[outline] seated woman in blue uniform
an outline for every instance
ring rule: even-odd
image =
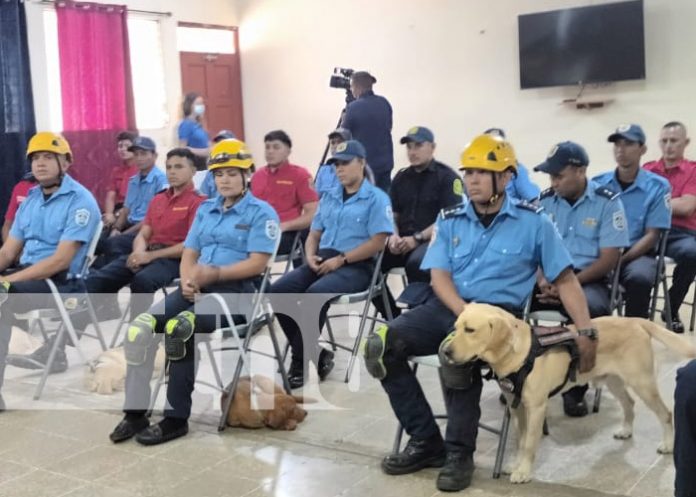
[[[359,141],[350,140],[338,145],[329,162],[335,165],[340,185],[322,196],[305,245],[306,263],[283,277],[271,286],[270,292],[290,294],[306,293],[319,294],[342,294],[364,291],[370,282],[374,267],[374,257],[384,248],[387,237],[393,232],[393,219],[389,196],[366,180],[365,173],[366,165],[364,148]],[[333,368],[333,352],[317,346],[318,332],[323,328],[328,307],[327,302],[322,305],[319,314],[319,328],[313,330],[309,328],[301,330],[293,317],[279,313],[277,318],[290,343],[292,359],[288,375],[290,386],[297,389],[305,383],[305,359],[311,359],[316,363],[319,377],[322,381]]]
[[[31,170],[38,184],[30,190],[18,211],[7,240],[0,250],[0,350],[0,387],[3,381],[6,358],[15,313],[24,313],[35,309],[52,308],[55,302],[49,286],[44,280],[51,278],[61,294],[85,292],[84,284],[80,277],[87,253],[89,243],[96,234],[100,216],[98,205],[92,194],[83,186],[66,174],[72,160],[72,154],[68,143],[62,136],[49,132],[40,132],[32,137],[27,147],[27,157],[31,162]],[[68,365],[64,359],[53,363],[52,372],[64,371]],[[20,256],[18,269],[10,274],[4,273],[14,262]],[[4,403],[0,395],[0,410],[4,410]],[[47,353],[43,362],[49,357]]]
[[[191,407],[191,395],[194,388],[197,350],[193,333],[211,333],[216,327],[216,316],[194,312],[194,306],[200,306],[207,301],[201,294],[220,293],[230,297],[254,294],[254,282],[264,270],[275,248],[279,232],[278,216],[270,205],[254,197],[248,189],[249,173],[253,160],[244,143],[237,140],[223,140],[212,149],[208,169],[213,171],[219,196],[205,201],[200,205],[185,241],[180,268],[181,287],[152,307],[149,312],[138,315],[129,328],[124,346],[128,365],[125,388],[124,418],[109,436],[114,443],[136,436],[137,441],[145,445],[159,444],[187,434]],[[155,335],[163,333],[165,342],[165,350],[170,361],[167,400],[163,420],[151,426],[145,414],[150,402],[150,382],[159,338]]]

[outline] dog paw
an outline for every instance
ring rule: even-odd
[[[510,476],[510,482],[515,484],[522,483],[526,483],[531,481],[531,473],[517,470],[512,472]]]
[[[673,443],[667,443],[663,442],[658,446],[657,451],[660,454],[669,454],[673,453]]]
[[[630,439],[632,436],[632,430],[631,430],[623,428],[615,432],[613,436],[615,439],[622,440]]]

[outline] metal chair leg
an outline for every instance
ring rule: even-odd
[[[510,408],[506,407],[500,431],[498,446],[496,452],[496,456],[493,473],[494,480],[499,478],[502,470],[507,442],[511,417]]]

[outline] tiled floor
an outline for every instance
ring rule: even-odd
[[[379,470],[379,460],[392,445],[396,423],[381,387],[362,370],[349,385],[342,382],[347,362],[346,352],[337,354],[337,367],[328,380],[305,394],[322,402],[307,405],[311,413],[295,432],[233,429],[217,434],[218,396],[204,386],[194,394],[195,412],[189,436],[161,446],[143,447],[132,441],[113,446],[107,435],[120,420],[121,393],[106,397],[88,392],[83,388],[83,369],[71,351],[72,367],[68,372],[50,377],[43,399],[37,402],[30,400],[38,375],[8,367],[3,395],[11,411],[0,414],[0,497],[29,497],[222,496],[295,496],[367,496],[394,497],[439,495],[435,487],[436,470],[426,470],[413,475],[389,478]],[[599,413],[574,421],[563,416],[558,398],[551,400],[548,417],[550,433],[541,443],[532,484],[512,485],[504,477],[494,481],[491,476],[497,438],[485,432],[480,432],[473,487],[460,495],[525,497],[566,496],[581,497],[615,495],[638,497],[666,497],[672,495],[674,471],[671,457],[655,453],[660,437],[657,421],[639,401],[633,440],[617,441],[611,438],[621,416],[617,402],[606,393]],[[671,406],[675,369],[682,362],[656,344],[660,387],[665,401]],[[486,384],[482,403],[485,422],[499,424],[502,413],[495,384]],[[443,408],[435,371],[424,368],[419,375],[437,411]],[[231,357],[224,357],[229,378]],[[202,365],[201,376],[210,376],[209,370]],[[106,329],[112,332],[116,322],[108,322]],[[89,352],[96,353],[96,344],[89,344]],[[516,444],[512,436],[508,456]]]

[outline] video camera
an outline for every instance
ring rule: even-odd
[[[352,75],[355,71],[353,69],[345,68],[335,67],[330,79],[330,87],[342,89],[350,91],[350,79]]]

